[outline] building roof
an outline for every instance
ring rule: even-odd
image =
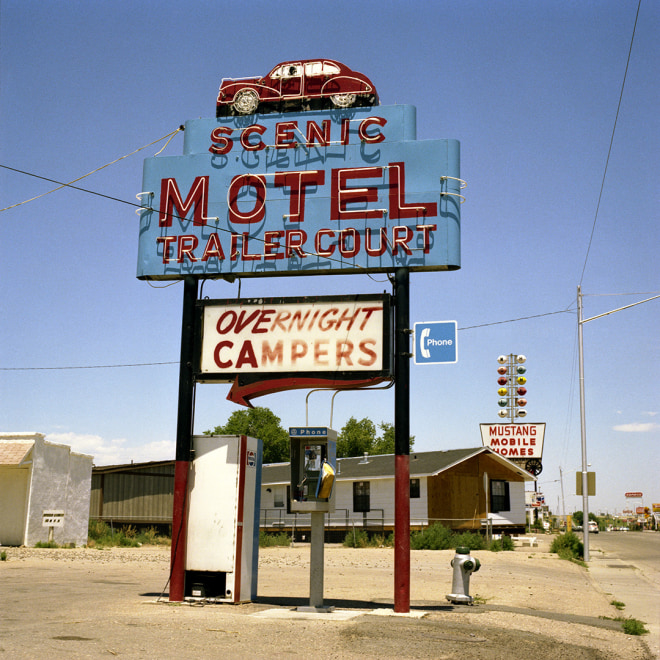
[[[27,457],[34,445],[34,441],[14,440],[0,440],[0,465],[9,466],[19,466]]]
[[[420,452],[411,452],[409,463],[410,477],[415,478],[432,476],[440,473],[468,459],[481,454],[488,455],[527,481],[536,481],[535,477],[513,462],[501,456],[487,447],[469,448],[442,451]],[[393,478],[395,470],[394,454],[360,457],[342,458],[337,460],[337,480],[343,480],[354,481],[383,478]],[[288,484],[291,478],[289,462],[283,463],[264,465],[262,472],[262,484]]]
[[[534,477],[517,464],[501,456],[489,448],[484,446],[443,451],[415,452],[410,453],[409,470],[412,478],[433,476],[453,467],[462,462],[480,454],[487,455],[526,481],[536,481]],[[341,458],[337,461],[338,467],[337,480],[357,481],[371,479],[385,479],[394,477],[394,454]],[[105,466],[93,466],[93,474],[119,472],[137,472],[157,468],[174,467],[174,460],[167,460]],[[262,485],[290,483],[291,476],[290,463],[264,464],[262,470]]]
[[[96,474],[119,472],[123,473],[132,472],[137,472],[150,469],[163,467],[168,468],[174,468],[175,460],[163,460],[161,461],[157,461],[139,462],[127,464],[123,464],[100,466],[94,466],[92,471]]]

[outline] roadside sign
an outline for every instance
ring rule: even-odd
[[[414,360],[415,364],[430,364],[457,363],[457,344],[456,340],[457,330],[457,321],[442,321],[440,322],[422,322],[414,324],[414,333],[415,341]]]
[[[494,424],[480,424],[480,428],[483,445],[509,459],[542,459],[545,423],[503,424]]]

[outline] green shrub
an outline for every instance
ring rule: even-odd
[[[441,550],[453,548],[453,536],[452,531],[439,523],[435,523],[428,527],[411,535],[411,540],[410,545],[412,549],[422,549]]]
[[[291,543],[290,536],[286,532],[282,532],[274,534],[269,534],[260,530],[259,537],[259,547],[271,547],[276,546],[289,547]]]
[[[464,546],[471,550],[480,550],[486,547],[485,537],[478,533],[472,532],[463,532],[452,535],[452,547]]]
[[[137,541],[143,545],[168,545],[171,543],[171,539],[167,536],[162,536],[155,527],[151,527],[140,531],[137,536]]]
[[[116,544],[122,547],[138,547],[141,545],[137,540],[137,539],[131,536],[127,536],[124,531],[121,531],[115,535],[115,540]]]
[[[370,539],[369,544],[372,547],[394,547],[394,535],[395,534],[391,533],[387,536],[379,535],[375,535]]]
[[[1,551],[0,554],[0,561],[7,561],[7,555],[6,551]]]
[[[366,531],[359,529],[354,529],[346,535],[342,544],[346,547],[360,548],[364,548],[369,546],[369,537]]]
[[[88,527],[88,545],[101,547],[113,544],[111,528],[104,521],[98,520],[90,520]]]
[[[571,532],[572,533],[561,534],[554,539],[550,548],[550,552],[556,553],[561,559],[577,560],[583,558],[583,544],[577,535]]]
[[[489,548],[490,550],[495,552],[502,551],[514,551],[514,545],[512,540],[510,536],[504,535],[499,539],[495,539],[491,541]]]
[[[59,548],[58,544],[53,541],[48,541],[44,542],[40,541],[36,543],[35,544],[34,548]]]

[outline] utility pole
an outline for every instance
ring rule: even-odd
[[[587,460],[586,435],[585,406],[584,379],[583,338],[582,298],[581,287],[579,284],[577,290],[578,337],[579,363],[580,416],[581,424],[582,484],[583,510],[583,528],[584,562],[589,561],[588,489]]]
[[[589,561],[588,498],[588,489],[586,439],[585,405],[584,384],[583,334],[582,329],[583,324],[596,319],[660,298],[659,295],[612,310],[587,319],[583,319],[582,308],[582,297],[581,286],[578,284],[577,291],[578,342],[579,358],[580,407],[581,429],[582,467],[583,524],[584,552],[584,561]]]

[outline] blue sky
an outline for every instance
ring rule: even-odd
[[[496,357],[502,353],[528,356],[528,420],[548,423],[539,488],[552,508],[561,513],[559,467],[563,467],[566,510],[581,508],[572,476],[581,463],[577,362],[576,288],[581,282],[587,318],[660,293],[658,202],[658,84],[660,5],[642,0],[619,116],[597,217],[596,211],[637,10],[637,0],[566,2],[307,2],[292,13],[288,3],[146,2],[47,2],[4,0],[0,8],[1,164],[60,181],[71,181],[172,132],[188,119],[213,116],[220,78],[265,74],[280,60],[333,57],[372,78],[384,105],[403,103],[416,105],[418,139],[452,138],[461,141],[461,175],[468,183],[462,214],[462,268],[458,272],[411,275],[411,321],[457,320],[459,363],[411,368],[411,429],[417,451],[480,446],[479,422],[497,422]],[[66,188],[1,212],[0,430],[36,431],[95,456],[97,465],[174,457],[182,284],[152,286],[135,278],[139,218],[127,204]],[[622,510],[626,491],[643,491],[646,504],[659,501],[660,363],[658,336],[660,301],[656,300],[584,325],[588,460],[597,475],[597,495],[589,502],[592,511]],[[385,277],[329,276],[243,280],[241,295],[277,296],[390,291]],[[141,188],[142,162],[166,144],[164,140],[82,180],[77,185],[132,204]],[[351,416],[393,423],[392,390],[337,395],[332,426],[340,429]],[[224,423],[236,406],[226,401],[227,384],[197,387],[196,433]],[[3,209],[54,189],[54,184],[0,168],[0,205]],[[276,412],[285,427],[304,424],[306,391],[292,391],[255,400]],[[330,424],[330,394],[310,396],[310,424]],[[238,285],[209,281],[203,295],[235,298]],[[166,363],[155,366],[72,369],[64,367]],[[162,154],[181,155],[180,134]]]

